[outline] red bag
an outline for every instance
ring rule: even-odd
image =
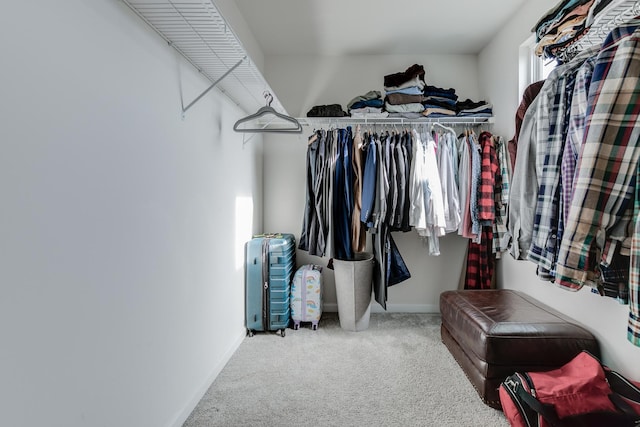
[[[640,426],[640,384],[635,384],[605,366],[587,351],[583,351],[561,368],[545,372],[536,372],[516,373],[506,378],[499,388],[499,396],[505,416],[513,427],[616,426]]]

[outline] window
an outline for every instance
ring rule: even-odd
[[[526,87],[535,82],[547,78],[549,74],[557,65],[557,60],[538,57],[535,53],[536,40],[534,33],[520,46],[519,61],[519,97],[521,98]]]
[[[549,75],[553,69],[555,69],[557,65],[557,61],[554,59],[548,59],[538,58],[538,59],[542,64],[540,68],[541,68],[541,73],[539,76],[538,80],[546,79]]]

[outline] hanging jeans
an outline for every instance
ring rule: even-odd
[[[353,209],[353,190],[354,176],[351,157],[353,148],[353,140],[350,126],[346,128],[338,130],[337,150],[338,154],[336,159],[335,176],[333,191],[333,219],[334,255],[336,259],[347,260],[353,259],[353,250],[351,242],[351,229]]]

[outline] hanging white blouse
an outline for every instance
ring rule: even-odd
[[[435,143],[432,138],[425,136],[424,141],[416,131],[412,130],[414,142],[413,147],[413,160],[410,175],[410,192],[411,196],[410,213],[410,223],[421,237],[427,237],[429,241],[430,255],[439,255],[439,248],[438,237],[444,235],[446,226],[441,184],[438,170]]]

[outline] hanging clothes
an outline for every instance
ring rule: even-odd
[[[524,115],[519,141],[514,175],[511,184],[509,227],[512,237],[512,255],[522,258],[523,253],[538,266],[538,276],[569,290],[577,290],[586,285],[629,306],[627,337],[632,344],[640,346],[640,239],[638,174],[640,170],[640,47],[640,16],[613,29],[601,45],[586,49],[553,71]],[[533,193],[535,202],[528,200]]]
[[[335,257],[342,260],[348,260],[353,259],[352,237],[351,228],[354,205],[353,200],[353,188],[354,176],[352,164],[353,138],[350,126],[345,129],[338,129],[337,149],[337,153],[334,182],[335,188],[333,192],[333,211],[334,225],[333,232]]]
[[[413,129],[413,165],[410,173],[411,191],[410,225],[414,227],[419,236],[426,238],[429,243],[429,255],[440,255],[439,237],[444,236],[446,225],[440,178],[438,171],[435,142],[429,134],[419,135],[417,131]]]
[[[508,227],[512,240],[510,250],[511,255],[518,260],[525,259],[530,246],[537,198],[538,178],[535,159],[538,143],[535,133],[538,106],[540,102],[539,95],[532,102],[524,116],[518,144],[517,155],[514,170],[518,172],[514,174],[511,184],[509,203]]]
[[[574,183],[574,192],[558,257],[557,283],[569,289],[578,289],[594,275],[598,263],[609,257],[602,249],[614,250],[619,244],[611,241],[603,248],[596,247],[597,238],[601,230],[612,230],[630,206],[631,199],[637,195],[638,160],[640,156],[640,39],[640,21],[635,22],[614,29],[607,38],[598,54],[590,86],[587,111],[587,124]],[[629,285],[629,307],[628,340],[640,347],[640,274],[637,269],[638,263],[637,234],[633,233],[632,241],[630,278]],[[636,214],[634,221],[637,233],[638,220]]]
[[[482,149],[474,134],[469,134],[469,142],[471,154],[471,172],[471,191],[469,195],[470,201],[471,229],[472,241],[475,243],[480,243],[481,239],[481,223],[479,217],[479,197],[481,181],[482,155]]]
[[[479,141],[481,148],[481,165],[480,182],[478,192],[478,219],[483,226],[492,226],[495,220],[496,210],[496,200],[500,200],[502,188],[502,184],[499,165],[493,141],[493,136],[488,132],[482,132],[479,137]]]
[[[412,132],[406,130],[403,135],[402,144],[403,155],[406,157],[405,166],[405,201],[403,205],[402,222],[401,220],[400,231],[407,232],[411,231],[410,218],[410,211],[411,203],[410,199],[411,195],[411,185],[410,178],[413,160],[413,144],[414,144]]]
[[[566,146],[563,152],[561,167],[561,171],[563,200],[562,201],[563,209],[561,213],[565,221],[568,217],[568,213],[573,195],[573,187],[579,153],[581,150],[586,125],[586,121],[588,100],[588,94],[596,59],[596,55],[586,59],[576,74],[574,88],[570,106],[569,119],[567,127]]]
[[[396,198],[392,218],[392,231],[398,231],[402,229],[405,202],[407,194],[407,166],[409,162],[409,158],[406,152],[406,144],[403,150],[403,145],[404,135],[397,133],[393,136],[394,141],[393,146],[393,162],[396,174],[395,180],[396,188]]]
[[[490,289],[492,285],[496,256],[493,250],[493,232],[496,215],[496,205],[501,199],[502,183],[499,164],[491,133],[485,131],[480,134],[479,141],[481,148],[481,169],[477,195],[478,219],[481,225],[480,242],[470,240],[467,255],[467,265],[465,285],[465,289]]]
[[[495,266],[495,258],[492,247],[493,241],[493,233],[492,226],[483,226],[481,234],[480,243],[476,243],[472,240],[469,241],[467,255],[467,264],[464,289],[491,289]]]
[[[458,158],[455,134],[449,132],[441,134],[434,134],[437,138],[438,156],[438,166],[440,177],[443,199],[445,222],[445,233],[457,232],[461,222],[461,215],[458,176]]]
[[[389,190],[388,164],[384,155],[386,137],[381,136],[379,140],[377,136],[374,140],[374,146],[377,152],[378,166],[376,180],[376,194],[374,212],[375,210],[373,225],[370,229],[373,251],[376,262],[374,266],[373,282],[374,298],[386,311],[387,291],[387,285],[386,280],[387,276],[386,247],[386,243],[388,240],[388,228],[386,219],[387,209],[387,197]]]
[[[360,127],[358,124],[353,139],[352,165],[354,174],[353,195],[353,202],[352,225],[351,229],[352,235],[352,247],[354,252],[359,253],[364,252],[366,247],[366,235],[365,224],[361,222],[362,200],[363,174],[363,158],[364,146],[362,136],[360,133]]]
[[[473,240],[476,236],[472,234],[471,205],[472,168],[471,150],[468,132],[465,132],[464,136],[460,138],[458,143],[459,163],[458,173],[459,179],[459,190],[461,213],[461,222],[458,231],[459,235]]]
[[[533,100],[537,97],[544,82],[544,80],[530,84],[525,90],[521,101],[515,115],[515,134],[508,144],[508,149],[510,158],[511,170],[515,170],[515,163],[517,155],[518,145],[518,141],[524,117],[525,114]]]
[[[576,73],[586,59],[594,54],[598,50],[597,46],[581,53],[570,62],[554,69],[547,79],[539,95],[541,102],[538,108],[538,113],[536,137],[539,141],[545,141],[544,149],[539,152],[536,158],[536,168],[539,177],[538,192],[532,234],[532,241],[526,257],[538,265],[538,276],[543,280],[552,280],[555,276],[555,264],[558,246],[558,235],[561,231],[562,225],[560,211],[561,176],[560,176],[562,156],[565,144],[570,108],[570,103],[575,82]]]
[[[479,196],[481,192],[487,193],[482,176],[485,157],[490,160],[488,172],[499,177],[496,151],[482,133],[482,145],[472,133],[460,145],[453,130],[437,134],[422,129],[422,134],[415,129],[386,131],[379,134],[365,133],[357,126],[354,133],[351,128],[314,131],[309,140],[307,151],[306,203],[299,248],[315,255],[346,260],[353,259],[354,253],[366,250],[366,233],[371,234],[371,249],[374,255],[374,295],[376,302],[386,309],[388,287],[401,283],[412,277],[394,239],[393,232],[414,230],[425,241],[430,256],[440,256],[440,238],[447,233],[460,232],[463,225],[477,228],[473,241],[478,247],[476,280],[470,272],[469,279],[483,284],[493,276],[493,268],[488,263],[484,248],[492,248],[492,243],[481,240],[491,234],[495,225],[490,217],[483,216],[479,209],[486,202]],[[496,187],[489,198],[501,193],[500,180],[494,177]]]
[[[378,168],[378,149],[376,145],[377,136],[370,134],[365,134],[364,139],[365,143],[362,149],[366,151],[366,157],[364,163],[364,169],[362,179],[362,189],[361,206],[360,221],[368,227],[373,227],[377,216],[375,209]]]
[[[322,256],[325,254],[328,230],[327,216],[323,214],[326,208],[328,190],[330,186],[327,170],[331,167],[326,160],[329,156],[330,146],[326,131],[320,130],[309,136],[306,160],[307,167],[306,184],[306,199],[302,230],[299,241],[299,248],[307,251],[312,255]]]
[[[498,137],[496,143],[496,150],[500,169],[501,185],[501,190],[500,195],[496,197],[497,201],[496,208],[496,215],[494,223],[494,236],[493,251],[498,258],[509,249],[510,237],[507,227],[509,195],[511,175],[511,164],[506,143],[504,137]]]
[[[411,166],[411,158],[407,152],[408,142],[406,134],[398,132],[382,134],[380,141],[378,184],[380,207],[380,220],[372,233],[372,245],[374,252],[374,256],[379,266],[374,272],[374,298],[386,310],[387,292],[388,287],[406,280],[411,277],[404,261],[392,237],[391,231],[403,230],[404,214],[409,209],[404,207],[409,201],[408,179]]]

